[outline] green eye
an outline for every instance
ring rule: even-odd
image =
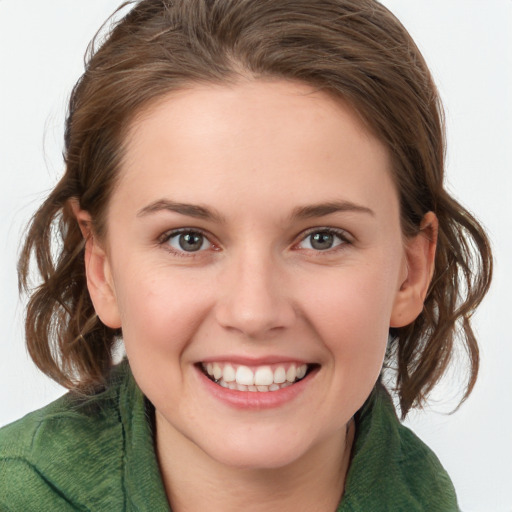
[[[207,249],[212,245],[202,233],[195,231],[183,231],[171,235],[168,240],[168,244],[175,250],[181,252],[195,252]]]
[[[335,241],[335,237],[332,233],[328,233],[322,232],[324,233],[317,233],[310,235],[310,244],[314,249],[319,250],[325,250],[329,249],[333,247]]]
[[[300,248],[318,251],[327,251],[348,242],[346,239],[341,233],[328,229],[319,230],[313,231],[306,235],[299,245]]]

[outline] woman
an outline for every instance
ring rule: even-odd
[[[383,364],[397,367],[397,388],[402,416],[421,402],[443,373],[451,356],[456,321],[465,326],[462,340],[473,359],[467,394],[476,379],[477,348],[468,317],[489,286],[491,263],[488,242],[478,223],[443,190],[443,138],[439,101],[429,73],[416,47],[398,21],[377,2],[193,1],[181,2],[144,1],[137,4],[92,57],[72,96],[66,134],[66,174],[34,218],[21,261],[21,281],[26,282],[30,254],[36,253],[44,284],[32,295],[27,315],[27,342],[34,361],[48,374],[74,391],[65,398],[4,430],[1,437],[6,507],[116,510],[120,508],[191,510],[287,509],[322,510],[457,510],[453,487],[434,455],[395,419],[391,401],[380,383]],[[129,361],[112,370],[112,349],[122,335]],[[50,257],[49,240],[59,218],[62,251],[54,264]],[[472,266],[470,243],[481,253],[480,266]],[[465,297],[459,302],[460,278],[468,285]]]

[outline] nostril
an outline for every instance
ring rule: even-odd
[[[279,333],[294,324],[295,319],[295,311],[291,306],[284,301],[280,302],[276,301],[274,302],[270,301],[266,304],[262,302],[258,303],[256,301],[248,302],[244,302],[240,300],[232,303],[219,304],[216,311],[216,318],[218,323],[225,329],[240,333],[249,338],[258,338],[265,337]]]

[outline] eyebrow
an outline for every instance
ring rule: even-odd
[[[176,202],[166,199],[161,199],[152,203],[138,211],[137,217],[142,217],[164,211],[168,211],[177,213],[183,215],[200,219],[213,221],[220,223],[225,221],[221,214],[213,210],[203,206]]]
[[[300,207],[293,210],[291,218],[306,219],[325,216],[335,213],[344,212],[349,212],[364,213],[375,217],[375,212],[369,208],[347,201],[332,201],[330,202],[322,203]]]
[[[174,212],[179,214],[204,220],[208,220],[219,223],[225,222],[224,217],[216,211],[203,206],[185,203],[176,202],[166,199],[160,199],[150,204],[138,211],[137,216],[142,217],[164,211]],[[375,217],[375,213],[369,208],[347,201],[330,201],[332,202],[321,203],[294,208],[290,218],[295,219],[306,219],[325,216],[335,213],[344,212],[355,212],[364,213]]]

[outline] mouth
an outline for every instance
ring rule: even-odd
[[[250,366],[219,362],[209,362],[207,363],[200,363],[199,367],[206,377],[221,387],[232,390],[262,393],[273,392],[292,386],[303,379],[319,366],[315,364],[293,363]]]

